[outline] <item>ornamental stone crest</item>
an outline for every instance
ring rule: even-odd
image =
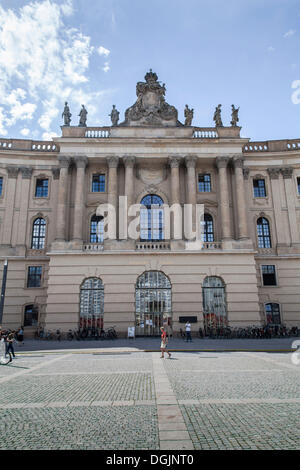
[[[178,120],[178,112],[176,108],[168,104],[165,100],[165,93],[166,91],[165,84],[160,84],[157,74],[152,72],[152,68],[145,76],[145,82],[138,82],[136,86],[136,91],[137,99],[133,106],[127,109],[125,113],[125,121],[119,125],[122,126],[183,126]]]

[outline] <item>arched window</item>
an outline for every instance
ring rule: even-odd
[[[137,279],[136,286],[136,334],[149,336],[152,335],[159,335],[161,326],[167,326],[171,327],[172,308],[171,299],[171,285],[170,281],[166,275],[159,271],[146,271]]]
[[[164,239],[164,235],[163,224],[164,219],[163,200],[159,196],[151,194],[146,196],[141,200],[141,204],[145,208],[141,208],[140,215],[140,237],[141,241],[160,241]]]
[[[273,325],[277,325],[281,324],[280,313],[280,308],[279,304],[275,303],[269,303],[265,305],[266,320],[267,324]]]
[[[45,247],[46,227],[46,223],[45,219],[41,218],[38,218],[34,220],[33,224],[32,237],[31,248],[34,249],[44,249]]]
[[[209,214],[204,214],[204,223],[202,235],[202,241],[205,242],[213,242],[214,240],[214,234],[213,219],[211,215]]]
[[[210,276],[206,277],[203,283],[203,307],[204,325],[205,329],[211,327],[213,328],[223,326],[227,324],[227,313],[225,293],[225,286],[223,281],[220,277]]]
[[[38,324],[38,309],[35,305],[31,304],[33,305],[28,305],[25,307],[24,314],[24,319],[23,323],[24,327],[36,327]]]
[[[257,230],[258,244],[258,248],[271,248],[271,240],[269,223],[267,219],[263,217],[260,217],[257,221]]]
[[[80,328],[103,328],[104,299],[104,287],[101,279],[97,278],[88,278],[82,283],[80,291],[80,323],[79,321]]]
[[[101,216],[93,215],[91,219],[90,226],[90,243],[103,243],[104,239],[104,218]]]

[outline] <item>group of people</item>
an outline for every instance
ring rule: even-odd
[[[17,342],[21,345],[24,344],[24,330],[22,326],[17,330],[2,330],[0,327],[0,358],[2,363],[6,363],[6,359],[8,358],[8,362],[11,362],[13,358],[15,358],[14,344]]]

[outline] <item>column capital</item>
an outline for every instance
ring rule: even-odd
[[[133,168],[135,163],[136,157],[133,155],[124,155],[122,159],[125,166],[126,167]]]
[[[197,160],[197,156],[195,155],[189,155],[185,157],[185,164],[187,168],[195,168],[196,166]]]
[[[228,156],[219,156],[221,157],[216,157],[216,164],[218,169],[221,168],[227,168],[228,163],[230,159],[229,158]]]
[[[278,179],[279,177],[280,172],[281,168],[275,167],[273,168],[269,168],[267,169],[270,179]]]
[[[84,156],[77,156],[79,157],[74,157],[74,159],[73,160],[77,168],[83,168],[85,169],[88,163],[88,158]]]
[[[60,175],[60,168],[58,167],[53,168],[51,170],[53,175],[53,179],[56,180],[58,180]]]
[[[283,167],[282,169],[281,167],[281,172],[283,176],[284,179],[287,179],[292,178],[293,171],[293,167]]]
[[[115,156],[109,156],[107,157],[106,158],[107,164],[109,167],[110,168],[117,168],[119,163],[119,157]]]
[[[179,156],[175,155],[173,156],[169,156],[169,157],[168,161],[171,168],[179,168],[180,162],[181,164],[182,158]]]
[[[243,157],[239,155],[240,156],[233,156],[231,162],[232,160],[233,167],[236,168],[243,168],[244,160],[244,158]]]
[[[18,177],[19,167],[11,166],[7,166],[6,169],[8,173],[8,178],[16,178]]]
[[[69,166],[71,162],[71,157],[69,157],[60,155],[59,154],[58,159],[60,166],[60,168],[69,168]]]
[[[25,167],[20,167],[20,170],[22,174],[22,179],[31,179],[32,175],[33,169],[32,167],[27,167],[23,166]]]

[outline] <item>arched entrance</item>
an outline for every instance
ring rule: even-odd
[[[160,326],[167,326],[170,334],[171,328],[172,310],[171,285],[170,281],[166,275],[159,271],[147,271],[138,277],[136,284],[136,335],[151,336],[160,335]]]
[[[223,281],[221,278],[214,276],[209,276],[204,279],[203,286],[203,309],[204,327],[206,331],[210,328],[217,328],[222,327],[227,325],[227,313],[225,291],[225,286]]]
[[[80,290],[80,314],[79,325],[80,329],[96,329],[94,328],[103,329],[104,296],[104,287],[101,279],[97,278],[87,278],[82,284]]]

